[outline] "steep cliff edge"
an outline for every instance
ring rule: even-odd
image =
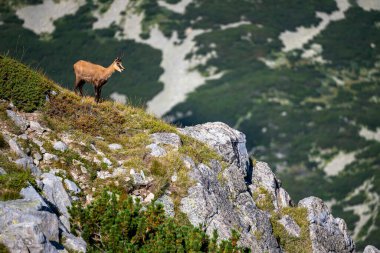
[[[303,199],[296,205],[267,164],[250,158],[245,147],[245,135],[219,122],[178,129],[157,119],[140,109],[106,101],[98,105],[87,98],[81,99],[13,60],[1,56],[0,100],[0,167],[0,242],[11,252],[32,252],[85,251],[89,248],[87,237],[81,238],[81,231],[73,228],[72,217],[69,210],[72,205],[89,206],[103,189],[116,190],[122,195],[127,195],[147,206],[151,201],[162,204],[168,217],[172,217],[178,223],[187,223],[200,227],[210,236],[217,230],[219,240],[231,238],[234,229],[240,234],[239,245],[250,249],[254,252],[354,252],[355,247],[343,220],[332,216],[328,208],[321,199],[314,197]],[[373,247],[367,247],[366,252],[377,252]]]

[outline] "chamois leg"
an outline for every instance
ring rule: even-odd
[[[82,91],[83,86],[85,83],[85,81],[80,79],[76,79],[75,84],[75,93],[78,95],[83,96],[83,89]],[[79,90],[79,95],[78,93]]]
[[[95,94],[95,102],[98,103],[99,103],[101,95],[101,87],[94,86]]]

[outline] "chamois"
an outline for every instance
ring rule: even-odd
[[[83,90],[82,92],[83,85],[87,82],[93,84],[95,93],[95,102],[98,103],[100,99],[102,86],[107,83],[108,80],[115,71],[121,72],[125,69],[122,65],[121,58],[117,57],[110,66],[106,68],[102,66],[86,61],[80,60],[73,65],[74,71],[76,77],[75,84],[75,92],[77,95],[79,90],[79,96],[83,96]]]

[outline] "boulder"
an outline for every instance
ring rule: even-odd
[[[367,246],[366,246],[363,252],[364,253],[380,253],[380,249],[379,251],[376,247],[369,245]]]
[[[323,253],[336,252],[346,253],[350,252],[354,252],[355,248],[354,243],[349,234],[346,224],[343,220],[339,218],[335,218],[331,215],[329,210],[325,203],[320,199],[316,197],[309,197],[304,199],[299,202],[299,206],[307,209],[308,213],[308,220],[310,224],[309,228],[310,230],[310,237],[312,244],[313,252]]]
[[[81,252],[85,253],[86,251],[87,244],[86,243],[81,237],[76,237],[73,235],[64,231],[62,234],[62,236],[63,246],[71,252]]]
[[[59,222],[56,215],[49,210],[40,200],[32,200],[23,199],[11,201],[0,202],[0,241],[8,247],[11,252],[56,252],[56,250],[50,242],[59,242]]]
[[[156,203],[158,203],[162,204],[165,211],[165,214],[169,217],[174,217],[175,213],[174,208],[174,204],[172,200],[169,195],[164,194],[166,195],[164,195],[160,197],[156,200]]]
[[[38,123],[39,122],[33,121],[28,122],[30,123],[29,129],[39,134],[43,134],[43,133],[48,130],[44,128]]]
[[[42,190],[47,200],[58,210],[60,214],[62,214],[60,218],[68,230],[70,229],[70,224],[67,222],[70,217],[68,212],[68,208],[71,207],[71,200],[69,196],[65,190],[62,183],[62,178],[61,178],[50,173],[45,173],[41,175],[42,181],[43,187],[42,185]]]
[[[20,128],[21,131],[26,131],[26,130],[29,126],[29,122],[27,120],[20,116],[15,112],[11,110],[6,110],[7,116],[13,121],[16,126]]]
[[[165,133],[159,132],[161,133],[155,133],[150,135],[150,136],[154,143],[158,145],[161,144],[172,146],[173,148],[177,149],[182,145],[180,137],[177,134],[173,133]]]
[[[9,146],[12,151],[18,155],[18,157],[22,158],[27,157],[26,153],[24,152],[20,146],[16,141],[16,140],[10,138],[8,142]]]
[[[165,149],[161,147],[157,144],[156,143],[152,143],[152,144],[146,146],[146,148],[150,149],[151,150],[150,155],[154,157],[162,157],[167,155],[167,153]]]
[[[81,192],[81,189],[75,184],[76,183],[70,180],[66,179],[65,178],[64,183],[66,187],[69,191],[75,193],[73,194],[77,194]]]
[[[53,154],[48,153],[44,153],[43,156],[43,158],[44,162],[49,163],[51,163],[52,161],[56,161],[60,160],[57,158],[59,157]]]
[[[53,144],[53,148],[58,151],[64,152],[65,151],[69,148],[68,147],[65,143],[61,141],[58,141]]]
[[[111,144],[109,144],[108,147],[112,150],[118,150],[122,149],[122,145],[115,143]]]

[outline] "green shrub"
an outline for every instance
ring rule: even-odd
[[[42,75],[30,69],[26,66],[13,59],[0,55],[0,99],[5,99],[13,102],[15,106],[19,109],[27,112],[31,112],[37,109],[43,105],[46,99],[47,92],[52,89],[53,83]]]
[[[79,232],[87,242],[89,252],[243,252],[248,251],[237,246],[237,242],[239,238],[237,233],[233,232],[230,240],[217,244],[217,235],[216,231],[211,239],[199,228],[191,226],[181,226],[175,223],[173,219],[166,217],[162,205],[150,204],[143,209],[141,204],[138,201],[134,202],[131,197],[122,199],[122,197],[110,192],[105,191],[98,198],[82,210],[79,204],[74,204],[70,210],[71,216],[71,221],[73,233]]]

